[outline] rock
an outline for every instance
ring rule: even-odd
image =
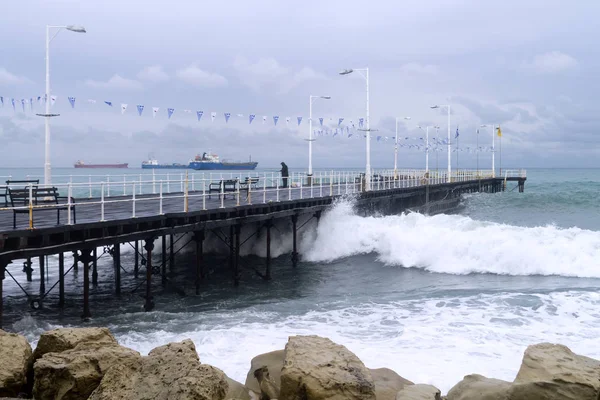
[[[117,341],[107,328],[60,328],[45,332],[41,336],[33,355],[34,361],[40,358],[45,354],[51,352],[61,352],[75,348],[79,343],[93,343],[111,345],[118,345]]]
[[[228,400],[236,399],[243,400],[252,400],[249,389],[240,383],[226,376],[226,378],[228,385],[228,391],[226,394],[225,399]]]
[[[32,366],[32,349],[26,338],[20,335],[10,333],[0,330],[0,397],[5,396],[17,396],[22,392],[28,390],[28,379]]]
[[[398,392],[406,385],[413,385],[414,383],[401,377],[395,372],[386,368],[381,368],[377,369],[369,369],[375,385],[376,400],[395,400]]]
[[[254,371],[264,366],[268,368],[271,379],[280,386],[281,372],[284,364],[285,350],[279,350],[259,355],[251,359],[251,366],[246,379],[245,386],[249,389],[256,393],[260,393],[260,387],[254,375]]]
[[[254,375],[256,379],[259,384],[260,390],[260,400],[270,400],[279,398],[280,390],[280,382],[276,382],[271,378],[267,367],[264,366],[255,370]]]
[[[494,379],[487,378],[481,375],[474,374],[465,376],[463,380],[453,387],[446,396],[447,400],[469,400],[473,399],[482,400],[506,400],[511,384],[510,382]]]
[[[370,372],[356,356],[343,346],[334,343],[329,339],[316,336],[295,336],[290,337],[285,349],[285,358],[281,376],[281,390],[279,400],[338,400],[346,399],[375,400],[375,386]]]
[[[84,343],[79,344],[73,349],[58,353],[52,352],[45,354],[34,363],[34,380],[33,395],[38,400],[52,400],[59,399],[66,400],[87,399],[100,382],[107,370],[117,365],[141,358],[138,352],[118,345],[101,343]]]
[[[111,368],[106,374],[99,385],[89,398],[91,400],[143,400],[150,399],[173,400],[224,400],[228,390],[228,384],[225,374],[218,369],[208,365],[201,365],[194,344],[190,339],[182,342],[172,343],[153,349],[147,357],[141,357]]]
[[[441,400],[441,391],[432,385],[420,384],[415,385],[408,385],[402,389],[397,393],[396,400]],[[473,398],[473,400],[481,400],[481,398]]]
[[[529,346],[526,350],[521,366],[513,385],[510,390],[510,399],[547,400],[559,399],[564,400],[576,399],[581,400],[597,400],[600,396],[600,361],[575,354],[567,346],[546,343]]]

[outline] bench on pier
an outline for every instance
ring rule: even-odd
[[[220,194],[223,193],[224,198],[228,192],[230,193],[237,192],[237,187],[238,179],[228,179],[226,180],[221,180],[217,182],[211,182],[209,185],[209,198],[211,198],[211,193],[216,192]]]
[[[17,213],[26,214],[30,212],[29,206],[30,200],[33,207],[30,211],[34,212],[46,210],[56,210],[57,214],[57,225],[60,225],[60,210],[69,210],[68,204],[59,202],[62,200],[70,200],[65,196],[60,196],[57,187],[45,188],[40,188],[34,187],[23,189],[15,189],[8,186],[8,193],[13,211],[13,229],[16,229],[16,217]],[[76,223],[75,201],[71,196],[71,208],[73,212],[73,222]],[[32,219],[33,222],[33,214]]]
[[[9,200],[9,194],[8,190],[9,186],[18,184],[19,185],[23,184],[25,188],[31,185],[36,189],[39,184],[39,178],[34,180],[6,180],[6,186],[0,186],[0,197],[4,197],[4,206],[8,208]]]

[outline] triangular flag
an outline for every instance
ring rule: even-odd
[[[364,124],[364,118],[359,118],[359,128],[362,128]]]
[[[38,104],[40,104],[41,106],[42,102],[42,96],[38,96],[37,98]]]
[[[144,105],[137,105],[137,109],[139,116],[141,116],[144,109]]]
[[[225,116],[226,123],[228,123],[228,121],[231,115],[231,113],[224,113],[224,118]]]
[[[203,116],[203,111],[198,111],[196,112],[197,114],[197,120],[200,121],[202,116]]]
[[[265,124],[267,119],[267,116],[263,116],[263,124]]]
[[[321,118],[323,117],[319,118],[320,125],[323,126],[323,118]]]
[[[72,107],[73,109],[75,105],[75,97],[68,97],[68,99]]]
[[[128,105],[126,104],[121,104],[121,108],[122,114],[124,114],[126,110]]]
[[[290,119],[290,117],[286,117],[286,124],[289,125]]]
[[[17,111],[15,109],[15,99],[13,98],[11,98],[11,102],[13,107],[13,110]]]
[[[174,112],[174,108],[168,108],[167,111],[168,115],[168,119],[170,119]]]
[[[276,126],[279,119],[279,116],[273,116],[274,124]]]
[[[155,118],[159,110],[159,107],[153,107],[153,118]]]
[[[500,126],[498,126],[497,129],[497,133],[498,137],[502,137],[502,134]]]
[[[88,99],[87,102],[92,104],[96,104],[96,100],[92,99]]]
[[[340,126],[344,119],[345,118],[339,118],[338,122],[338,126]]]
[[[33,98],[30,98],[29,105],[30,103],[30,110],[33,110],[33,106],[34,102],[33,103]]]
[[[4,107],[4,99],[1,95],[0,98],[0,106]]]
[[[51,101],[51,105],[52,107],[55,103],[57,99],[57,96],[50,96]]]
[[[25,100],[23,99],[21,99],[22,109],[24,113],[25,111]]]
[[[250,114],[249,117],[249,123],[250,125],[255,118],[255,114]]]
[[[110,101],[104,101],[104,103],[111,107],[112,107],[112,102]]]
[[[211,122],[214,122],[215,119],[217,114],[216,112],[211,112]]]
[[[298,126],[300,125],[302,121],[302,117],[300,116],[296,118],[298,119],[297,120]]]

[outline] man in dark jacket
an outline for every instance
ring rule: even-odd
[[[281,162],[282,169],[280,170],[282,178],[283,184],[282,188],[287,188],[288,186],[288,180],[289,175],[288,166],[283,162]]]

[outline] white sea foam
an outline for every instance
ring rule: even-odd
[[[423,268],[432,272],[456,274],[487,273],[514,275],[555,275],[581,277],[600,277],[597,261],[600,257],[600,232],[576,228],[562,229],[551,225],[529,228],[474,220],[460,215],[448,215],[426,216],[417,213],[380,217],[363,217],[355,214],[350,203],[346,202],[337,205],[322,218],[314,234],[302,242],[302,256],[305,261],[326,262],[359,254],[376,253],[379,260],[387,264]]]

